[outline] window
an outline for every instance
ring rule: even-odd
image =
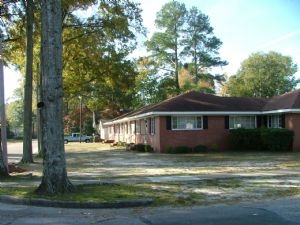
[[[252,128],[256,128],[256,116],[229,116],[229,127],[230,129],[245,128],[251,129]]]
[[[172,119],[172,130],[189,130],[202,129],[203,127],[202,116],[173,116]]]
[[[130,134],[135,134],[135,122],[133,121],[131,122],[130,123]]]
[[[140,119],[140,134],[146,134],[147,130],[147,120],[142,119],[141,121]]]
[[[136,132],[137,133],[141,133],[141,121],[139,120],[137,120],[135,125],[136,125],[135,133]]]
[[[124,133],[124,124],[123,123],[118,126],[120,126],[119,133]]]
[[[283,128],[283,127],[282,123],[283,125],[282,115],[272,115],[268,116],[268,128]]]
[[[155,134],[155,118],[150,118],[149,121],[149,126],[148,124],[149,128],[149,133],[151,134]]]

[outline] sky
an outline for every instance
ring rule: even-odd
[[[221,40],[223,44],[219,51],[221,58],[230,64],[222,68],[222,72],[230,75],[235,74],[239,68],[242,61],[246,59],[253,53],[275,51],[287,56],[291,56],[294,63],[298,64],[299,71],[300,69],[300,0],[177,0],[185,4],[187,9],[195,6],[210,18],[210,24],[214,29],[215,36]],[[155,30],[155,22],[156,14],[161,8],[165,4],[171,0],[133,0],[140,3],[143,10],[142,15],[144,21],[144,25],[148,30],[148,37],[149,39]],[[19,86],[17,81],[21,78],[14,72],[6,68],[4,69],[5,89],[5,100],[11,97],[15,88]],[[300,72],[297,72],[295,76],[300,79]]]

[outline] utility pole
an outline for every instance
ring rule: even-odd
[[[82,130],[82,98],[83,97],[79,96],[80,102],[80,119],[79,123],[80,135],[79,140],[81,144]]]
[[[7,148],[7,135],[6,124],[5,107],[4,88],[4,75],[3,66],[2,47],[2,38],[0,35],[0,115],[1,133],[1,142],[2,150],[1,148],[3,157],[4,165],[8,168]]]

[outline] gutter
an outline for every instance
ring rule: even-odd
[[[102,125],[111,125],[130,121],[140,119],[144,119],[149,117],[160,116],[191,115],[202,115],[207,116],[205,115],[213,116],[217,116],[224,115],[222,116],[229,115],[266,115],[270,114],[287,113],[300,113],[300,109],[279,109],[281,110],[260,111],[219,111],[221,112],[215,111],[204,111],[206,112],[200,111],[194,111],[190,112],[186,111],[177,111],[153,112],[144,113],[133,116],[125,117],[121,119],[106,122]]]

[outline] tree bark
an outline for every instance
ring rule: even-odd
[[[37,131],[38,149],[38,157],[42,158],[43,156],[42,139],[42,134],[41,117],[41,112],[40,108],[38,108],[37,113]],[[36,97],[37,102],[41,102],[42,97],[41,90],[42,82],[41,77],[41,69],[39,64],[37,64],[37,70],[38,72],[37,76],[37,80]],[[40,51],[40,59],[42,58],[41,55],[41,48]]]
[[[2,143],[1,132],[1,128],[0,130],[0,177],[8,177],[9,175],[7,166],[5,164],[5,159],[3,157],[3,150]]]
[[[33,68],[33,22],[34,18],[33,7],[33,0],[27,0],[24,6],[26,9],[26,66],[25,84],[24,89],[24,118],[23,122],[24,126],[23,133],[23,156],[21,161],[24,163],[33,163],[32,150],[32,90]]]
[[[43,157],[43,174],[42,181],[37,190],[38,193],[52,195],[72,191],[74,188],[67,176],[66,164],[64,146],[63,119],[63,98],[62,75],[62,25],[61,4],[61,0],[42,0],[42,35],[41,39],[42,53],[42,60],[41,64],[42,72],[42,100],[38,105],[41,111],[42,135]]]
[[[2,34],[0,31],[0,177],[5,177],[9,176],[8,169],[7,147],[7,142],[6,123],[5,109],[4,90],[4,75],[3,68],[2,47]]]

